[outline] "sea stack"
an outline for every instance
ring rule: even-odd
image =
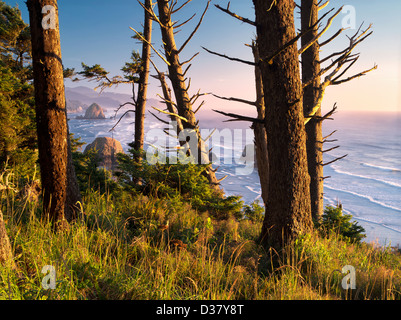
[[[124,153],[121,143],[117,140],[109,137],[98,137],[90,144],[85,147],[84,153],[85,153],[92,149],[95,149],[100,159],[100,166],[101,166],[108,170],[112,170],[112,171],[116,170],[118,164],[117,159],[117,153]]]
[[[105,116],[103,110],[97,103],[94,103],[89,106],[85,113],[84,119],[105,119]]]

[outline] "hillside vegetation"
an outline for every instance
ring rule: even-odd
[[[94,168],[76,166],[81,182],[87,174],[92,177],[92,184],[86,183],[82,207],[85,218],[56,233],[42,219],[40,199],[22,190],[18,177],[12,175],[12,170],[6,168],[2,176],[1,203],[7,230],[11,240],[16,265],[15,269],[5,267],[0,270],[0,299],[253,299],[399,299],[401,295],[401,257],[391,248],[376,248],[346,235],[344,225],[352,228],[352,224],[333,223],[345,220],[339,208],[326,208],[326,224],[311,234],[305,234],[278,252],[271,248],[266,250],[259,243],[263,209],[256,203],[245,206],[236,196],[213,201],[212,190],[206,192],[207,182],[195,176],[202,170],[195,166],[165,165],[161,168],[142,167],[143,184],[141,188],[130,186],[127,169],[120,172],[118,180],[112,179],[108,172]],[[356,289],[343,289],[342,282],[345,275],[340,272],[345,265],[354,266],[356,273]],[[49,265],[56,269],[56,288],[44,290],[42,268]],[[119,160],[128,167],[129,154]],[[162,172],[156,179],[151,170]],[[81,164],[91,162],[80,157]],[[199,197],[199,192],[204,192],[205,197]],[[132,173],[140,169],[131,167]],[[182,178],[177,186],[177,176]]]

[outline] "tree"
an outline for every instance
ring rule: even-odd
[[[315,114],[316,118],[312,118],[306,126],[307,138],[308,171],[311,179],[310,184],[311,208],[312,218],[318,220],[323,213],[323,165],[323,155],[322,150],[323,146],[322,131],[322,121],[317,118],[322,116],[320,107]],[[301,56],[302,66],[302,82],[310,84],[304,88],[303,97],[304,116],[308,116],[317,102],[319,94],[320,77],[318,75],[320,71],[319,56],[319,45],[316,40],[308,49],[303,52]],[[305,33],[301,40],[301,45],[305,46],[318,35],[318,27],[313,28],[310,32],[304,32],[312,26],[316,24],[318,20],[318,0],[301,0],[301,32]]]
[[[139,82],[138,95],[136,103],[135,116],[135,132],[134,149],[138,151],[143,149],[144,143],[144,122],[146,105],[147,91],[150,68],[151,49],[150,45],[152,37],[152,18],[150,12],[152,8],[152,0],[145,0],[144,7],[144,12],[145,20],[144,25],[143,36],[146,41],[143,41],[142,44],[141,69],[139,73]]]
[[[180,55],[196,33],[199,28],[208,9],[210,1],[208,1],[199,21],[194,29],[180,47],[176,47],[175,34],[179,28],[189,22],[195,15],[189,19],[181,23],[172,21],[172,15],[176,13],[186,6],[191,1],[187,1],[177,8],[178,1],[174,0],[158,0],[158,16],[153,9],[149,11],[153,19],[159,24],[162,36],[165,57],[152,47],[152,48],[166,64],[168,68],[168,76],[171,82],[173,93],[174,91],[175,102],[163,100],[174,105],[175,113],[167,112],[170,116],[180,119],[184,130],[193,132],[196,139],[196,148],[187,150],[200,163],[205,164],[209,163],[209,155],[205,147],[205,142],[200,135],[198,123],[195,114],[203,104],[203,102],[194,110],[193,108],[197,100],[202,94],[198,92],[190,97],[189,90],[191,82],[186,76],[188,71],[191,66],[190,62],[199,54],[197,53],[188,60],[181,62]],[[205,169],[204,174],[207,178],[210,184],[216,191],[221,192],[220,184],[221,180],[216,179],[215,171],[211,164]],[[184,71],[183,66],[187,64],[190,64]],[[160,78],[160,71],[157,76]]]
[[[72,160],[69,149],[69,140],[65,99],[63,68],[61,55],[57,0],[43,1],[27,0],[27,6],[29,11],[32,47],[32,59],[34,80],[37,129],[39,156],[43,196],[43,205],[45,217],[49,218],[55,228],[66,221],[72,219],[76,208],[75,200],[81,199],[76,188],[72,188],[76,183],[76,179],[73,175]],[[46,13],[50,15],[50,21],[41,14],[44,8],[51,11]]]
[[[354,48],[372,34],[368,32],[372,26],[370,26],[364,31],[360,32],[362,25],[352,37],[348,37],[350,43],[348,47],[341,51],[332,53],[325,58],[321,59],[319,53],[324,46],[332,41],[342,33],[345,29],[341,28],[331,37],[328,40],[321,42],[319,40],[331,26],[332,22],[342,11],[342,7],[330,16],[325,27],[319,31],[318,23],[334,9],[330,10],[319,19],[319,11],[323,9],[329,4],[329,0],[321,4],[321,1],[307,0],[302,0],[299,7],[301,10],[301,30],[303,34],[301,38],[301,47],[298,52],[301,56],[302,72],[304,112],[306,119],[308,165],[309,172],[311,179],[310,189],[311,193],[311,199],[312,217],[317,221],[321,219],[323,212],[323,196],[324,180],[329,177],[324,177],[323,170],[324,166],[344,158],[346,155],[338,158],[326,164],[323,163],[323,153],[339,148],[338,146],[325,150],[323,148],[325,142],[329,142],[328,137],[335,133],[335,131],[326,137],[322,137],[322,125],[323,121],[329,118],[336,110],[336,105],[326,115],[322,116],[321,107],[326,88],[331,85],[338,85],[360,77],[377,68],[377,66],[354,75],[345,79],[340,79],[358,60],[360,54],[352,54]],[[322,76],[331,70],[331,72],[321,81]],[[333,59],[326,67],[325,64],[329,59]],[[317,26],[311,29],[313,25]]]
[[[253,0],[256,15],[257,41],[260,57],[259,63],[263,82],[264,96],[266,108],[265,125],[267,136],[269,140],[267,146],[269,158],[269,171],[268,198],[261,236],[262,241],[266,244],[281,245],[301,233],[310,230],[312,226],[309,185],[310,181],[307,164],[306,143],[302,97],[302,85],[300,75],[298,53],[296,42],[300,37],[295,35],[294,16],[294,2],[289,0],[275,1]]]
[[[134,106],[134,110],[130,109],[123,114],[112,130],[116,127],[124,116],[130,112],[135,112],[135,126],[134,149],[138,151],[135,155],[137,163],[140,161],[140,151],[143,150],[144,142],[144,124],[146,105],[148,83],[149,75],[151,52],[152,26],[153,22],[150,12],[153,5],[151,0],[145,0],[144,3],[139,2],[144,9],[144,26],[143,33],[135,36],[133,38],[141,40],[142,46],[142,52],[140,57],[139,52],[133,51],[131,55],[131,60],[124,65],[121,69],[123,72],[123,77],[119,76],[109,77],[109,73],[98,64],[91,66],[82,63],[83,71],[77,73],[89,80],[94,80],[99,83],[98,88],[102,90],[106,88],[123,84],[131,84],[132,88],[132,102],[127,102],[119,106],[115,114],[122,108],[128,105]],[[138,92],[136,95],[136,84],[138,87]]]

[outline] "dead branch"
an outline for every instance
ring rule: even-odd
[[[109,130],[109,132],[113,131],[121,121],[125,115],[129,113],[130,112],[134,112],[135,114],[135,110],[127,110],[119,119],[115,125]]]
[[[190,59],[179,64],[182,66],[186,64],[191,62],[198,54],[199,56],[199,52],[197,52],[197,53],[193,55]],[[185,75],[187,70],[186,70],[183,75],[184,78]]]
[[[132,30],[133,30],[140,39],[142,41],[146,42],[159,57],[169,66],[170,66],[170,64],[162,54],[156,49],[155,49],[153,45],[149,42],[138,32],[133,28],[132,27],[128,27]]]
[[[326,153],[334,150],[340,147],[341,146],[335,146],[335,147],[325,150],[322,151],[322,153]]]
[[[324,137],[323,136],[323,140],[328,138],[333,135],[333,134],[337,132],[337,130],[335,130],[328,135]]]
[[[198,30],[201,24],[208,9],[210,4],[211,0],[209,0],[207,3],[206,7],[197,25],[193,31],[187,39],[182,45],[178,51],[178,54],[180,54],[183,50],[185,47],[190,41]]]
[[[227,113],[222,111],[216,110],[213,109],[213,111],[218,113],[235,119],[236,120],[229,120],[226,122],[233,121],[246,121],[256,123],[263,123],[265,122],[264,119],[261,119],[249,117],[231,113]]]
[[[251,20],[238,15],[233,12],[229,10],[229,2],[226,9],[225,9],[220,6],[216,4],[215,3],[215,7],[226,13],[231,16],[241,21],[249,24],[253,26],[256,26],[256,24],[255,22]]]
[[[335,162],[343,159],[349,155],[347,154],[343,156],[335,159],[327,163],[321,164],[324,166],[330,165],[331,164]]]
[[[229,60],[238,62],[246,64],[253,66],[255,66],[257,65],[253,62],[244,60],[237,58],[230,57],[224,54],[221,54],[210,50],[202,46],[203,49],[209,53]]]
[[[215,94],[211,94],[215,97],[224,100],[237,102],[246,104],[254,106],[256,106],[256,102],[255,101],[251,101],[243,99],[232,97],[225,97],[219,96]]]
[[[334,15],[329,18],[326,25],[324,29],[319,33],[308,43],[301,48],[298,52],[301,54],[304,52],[318,40],[331,26],[333,21],[341,12],[343,8],[342,6]]]

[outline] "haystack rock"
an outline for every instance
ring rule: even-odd
[[[98,137],[90,144],[85,147],[84,153],[88,152],[89,150],[93,149],[97,150],[98,155],[100,159],[100,166],[101,166],[108,170],[115,170],[118,164],[117,159],[117,153],[124,153],[121,143],[117,140],[109,137]]]
[[[105,116],[103,110],[98,104],[94,103],[89,106],[85,113],[84,119],[105,119]]]

